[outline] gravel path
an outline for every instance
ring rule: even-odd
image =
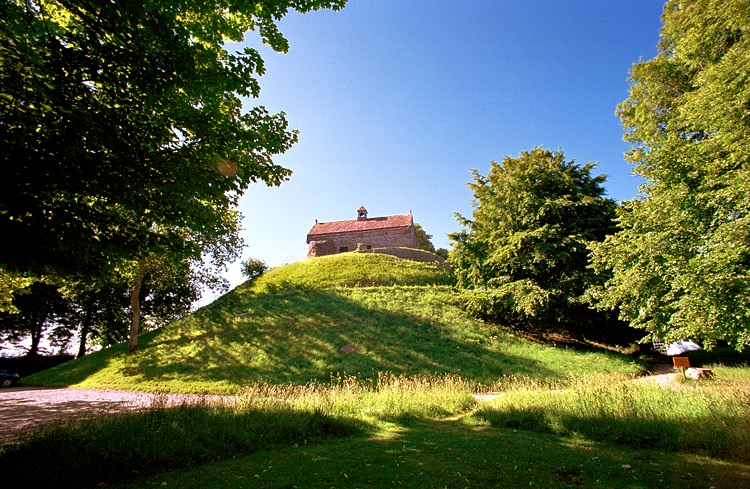
[[[638,383],[652,383],[664,387],[677,388],[681,386],[676,381],[676,373],[672,364],[656,364],[651,369],[648,375],[633,380]]]
[[[0,444],[10,443],[19,436],[49,424],[82,419],[105,414],[118,414],[156,406],[166,407],[210,401],[217,402],[227,398],[190,395],[174,395],[108,390],[61,388],[12,387],[0,390]]]

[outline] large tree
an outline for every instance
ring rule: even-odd
[[[492,162],[487,177],[473,169],[474,182],[468,184],[474,193],[472,219],[456,216],[466,229],[449,236],[454,244],[450,257],[459,286],[476,291],[465,294],[467,304],[473,312],[508,323],[566,329],[572,331],[580,328],[590,312],[581,299],[586,289],[602,280],[588,266],[589,252],[586,245],[592,241],[600,241],[614,229],[613,220],[616,203],[604,197],[604,176],[592,176],[593,162],[582,165],[566,160],[563,152],[535,148],[516,157],[506,157],[502,163]]]
[[[153,256],[174,261],[195,260],[218,243],[224,256],[236,254],[241,242],[222,238],[237,231],[237,215],[231,211],[244,191],[256,180],[277,186],[291,174],[271,159],[289,148],[297,140],[297,132],[289,130],[284,114],[271,114],[262,106],[243,112],[241,97],[257,97],[260,89],[257,77],[264,72],[263,61],[255,47],[229,53],[225,41],[242,41],[248,31],[258,31],[261,40],[277,51],[287,52],[288,44],[275,25],[291,9],[304,12],[320,8],[341,8],[347,0],[272,0],[205,2],[186,0],[78,0],[6,0],[0,4],[0,137],[3,177],[0,181],[0,234],[5,239],[0,251],[0,269],[62,275],[78,278],[94,274],[123,273],[129,266],[134,296]]]
[[[598,270],[611,270],[612,277],[598,295],[600,307],[618,308],[622,318],[654,337],[669,340],[688,338],[703,341],[708,348],[723,339],[740,349],[750,343],[750,95],[750,11],[747,0],[671,0],[665,6],[658,56],[632,67],[630,97],[617,108],[626,131],[625,138],[632,145],[627,157],[644,181],[638,198],[625,204],[618,215],[620,230],[595,249],[594,263]]]

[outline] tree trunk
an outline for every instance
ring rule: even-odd
[[[31,343],[30,348],[27,354],[28,357],[34,357],[38,355],[38,349],[42,336],[43,327],[43,323],[35,324],[31,329]]]
[[[76,357],[80,358],[86,355],[87,338],[88,334],[91,329],[91,315],[90,310],[85,313],[83,323],[81,327],[79,349]],[[91,305],[88,306],[91,307]]]
[[[138,337],[140,325],[140,292],[142,281],[146,272],[146,264],[144,259],[138,260],[138,271],[134,279],[131,291],[131,308],[132,316],[128,349],[129,353],[136,350],[138,346]]]

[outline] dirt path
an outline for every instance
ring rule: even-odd
[[[19,436],[50,424],[87,418],[98,415],[123,413],[156,406],[168,407],[199,402],[225,400],[225,398],[200,396],[153,394],[123,391],[61,388],[57,389],[28,387],[15,387],[0,389],[0,444],[10,443]]]
[[[675,388],[680,386],[676,381],[676,374],[673,365],[664,363],[665,364],[656,364],[651,367],[648,375],[635,379],[634,382],[641,383],[653,383],[665,387]]]

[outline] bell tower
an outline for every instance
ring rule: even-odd
[[[366,221],[367,219],[368,212],[364,206],[362,206],[358,209],[357,214],[357,220],[360,221]]]

